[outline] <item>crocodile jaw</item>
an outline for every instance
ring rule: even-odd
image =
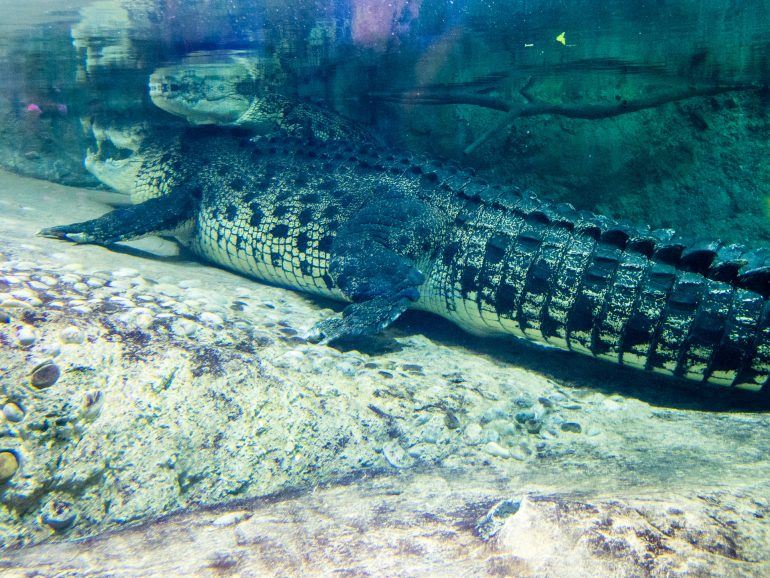
[[[143,158],[138,152],[147,135],[148,126],[142,123],[120,126],[103,124],[97,120],[83,119],[84,130],[90,131],[96,144],[96,150],[89,148],[84,161],[85,168],[101,182],[116,191],[125,194],[132,195],[136,193],[137,177],[142,166]]]
[[[109,158],[105,159],[101,159],[98,153],[91,150],[89,150],[84,162],[85,168],[101,182],[106,185],[119,192],[130,195],[134,193],[138,175],[141,167],[141,160],[132,157],[124,159],[117,160]]]

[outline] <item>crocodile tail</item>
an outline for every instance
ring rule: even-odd
[[[765,296],[735,283],[713,279],[700,272],[691,271],[633,251],[597,244],[575,291],[575,295],[566,317],[566,337],[569,348],[643,369],[686,379],[754,390],[761,390],[770,376],[770,306]]]

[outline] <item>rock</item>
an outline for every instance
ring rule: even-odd
[[[502,446],[496,442],[489,442],[482,447],[486,453],[495,457],[506,458],[511,457],[510,451]]]
[[[7,402],[3,407],[3,413],[6,419],[10,422],[19,422],[23,419],[25,414],[21,408],[16,404],[12,402]]]
[[[445,414],[444,422],[446,427],[451,430],[459,429],[460,425],[461,425],[459,420],[455,414],[448,410]]]
[[[59,367],[54,363],[50,361],[47,361],[40,364],[35,368],[33,370],[30,377],[30,381],[33,386],[39,389],[44,389],[51,386],[57,382],[61,374]]]
[[[132,268],[124,267],[112,272],[112,275],[117,278],[131,278],[139,276],[139,271]]]
[[[104,401],[102,392],[98,390],[88,391],[84,394],[81,410],[82,417],[87,420],[94,420],[100,414]]]
[[[519,396],[514,401],[515,405],[520,408],[527,409],[533,406],[532,401],[528,398],[523,396]]]
[[[212,520],[212,525],[215,527],[223,527],[232,526],[246,519],[250,518],[252,514],[247,511],[233,511],[222,515]]]
[[[576,422],[563,422],[560,427],[561,431],[572,433],[581,433],[582,429],[581,425]]]
[[[532,450],[526,442],[523,441],[518,444],[510,448],[510,456],[515,459],[519,461],[524,461],[528,459],[532,454]]]
[[[296,350],[291,350],[286,352],[272,361],[272,365],[279,368],[293,369],[297,369],[304,365],[306,361],[306,356],[302,351]]]
[[[138,327],[142,329],[146,329],[152,326],[154,319],[152,315],[147,313],[140,313],[134,320],[134,324]]]
[[[60,339],[63,343],[72,344],[81,344],[84,340],[84,334],[78,327],[74,326],[69,326],[61,331],[60,335]]]
[[[31,347],[35,343],[37,338],[35,333],[30,327],[24,326],[17,331],[17,338],[18,342],[21,346],[26,348]]]
[[[0,485],[12,478],[19,468],[19,463],[16,456],[13,452],[7,451],[0,451]]]
[[[464,438],[468,445],[475,445],[479,444],[482,440],[483,431],[481,427],[478,423],[472,423],[465,427]]]
[[[40,518],[42,522],[51,528],[56,531],[61,531],[70,527],[77,517],[77,514],[69,503],[65,501],[57,499],[52,499],[46,503],[41,512]]]
[[[400,469],[407,468],[413,465],[414,461],[400,445],[397,440],[392,440],[383,446],[382,453],[388,464],[395,468]]]
[[[203,324],[211,327],[216,328],[220,327],[224,322],[223,318],[215,313],[204,311],[199,315],[199,319]]]
[[[476,525],[476,531],[482,539],[487,540],[497,534],[504,524],[507,518],[517,513],[521,506],[521,500],[515,499],[506,499],[496,503],[492,507],[483,517],[479,519]]]
[[[172,326],[172,330],[176,335],[180,336],[193,337],[198,330],[199,326],[194,322],[190,320],[182,318],[174,322]]]
[[[356,367],[352,364],[348,362],[342,362],[336,365],[336,369],[342,374],[346,376],[351,377],[355,376],[357,372]]]
[[[543,424],[539,416],[534,412],[520,412],[516,414],[515,418],[518,423],[522,424],[528,433],[533,434],[539,433]]]
[[[8,298],[1,301],[0,306],[11,309],[23,309],[30,310],[34,307],[28,302],[13,298]]]

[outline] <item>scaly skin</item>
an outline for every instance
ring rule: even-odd
[[[109,243],[184,224],[189,247],[203,259],[257,279],[352,302],[341,316],[320,322],[313,332],[317,340],[327,341],[382,330],[407,308],[422,309],[442,316],[479,335],[509,335],[643,369],[696,381],[760,390],[770,375],[770,331],[768,271],[762,254],[713,242],[688,245],[668,231],[649,231],[539,200],[509,187],[493,186],[459,169],[374,148],[282,137],[252,141],[227,134],[191,131],[153,144],[135,153],[142,164],[126,192],[161,197],[135,206],[130,214],[109,214],[93,221],[44,230],[44,235],[81,242]]]

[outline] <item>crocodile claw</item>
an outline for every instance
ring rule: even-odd
[[[42,229],[36,233],[37,236],[68,241],[78,244],[84,244],[93,243],[97,240],[95,238],[81,231],[77,231],[70,226],[60,226]]]
[[[340,317],[332,317],[319,322],[312,327],[306,336],[306,340],[311,343],[325,345],[349,334],[344,327],[344,318]]]
[[[310,343],[327,344],[340,339],[357,337],[377,334],[381,332],[400,316],[408,307],[411,301],[407,298],[401,297],[390,298],[386,297],[378,297],[371,300],[352,304],[345,308],[341,316],[336,316],[320,321],[309,332],[306,338]]]

